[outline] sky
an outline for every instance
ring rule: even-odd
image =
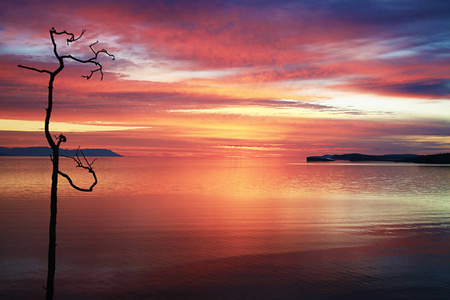
[[[124,155],[210,157],[304,157],[310,155],[353,153],[379,154],[396,153],[432,154],[450,151],[450,2],[446,0],[376,0],[256,1],[174,0],[80,1],[2,0],[0,7],[0,147],[46,146],[43,128],[47,99],[48,75],[19,68],[18,64],[54,71],[58,65],[52,50],[49,29],[72,32],[77,36],[86,28],[82,38],[68,46],[63,38],[57,39],[59,53],[87,59],[92,53],[88,46],[98,40],[95,50],[106,49],[117,57],[113,61],[107,56],[100,57],[104,72],[103,81],[97,73],[89,81],[80,76],[90,74],[91,66],[69,62],[55,80],[54,105],[50,128],[55,136],[64,133],[68,140],[61,148],[107,148]]]

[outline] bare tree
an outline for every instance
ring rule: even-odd
[[[59,170],[59,160],[60,156],[59,151],[61,143],[68,141],[62,133],[58,136],[52,137],[49,128],[50,120],[53,107],[53,87],[56,76],[65,68],[64,61],[69,60],[84,64],[90,64],[94,66],[89,75],[81,75],[88,80],[96,73],[100,73],[103,80],[103,69],[102,65],[98,60],[98,55],[102,53],[111,57],[114,61],[115,57],[104,49],[95,51],[93,47],[98,41],[89,46],[93,54],[92,58],[86,59],[80,59],[71,55],[59,55],[55,36],[61,35],[67,37],[67,45],[80,39],[84,35],[85,29],[76,39],[73,33],[65,31],[59,32],[52,28],[50,31],[50,36],[53,47],[53,52],[60,65],[53,71],[20,65],[18,67],[42,73],[46,73],[49,75],[48,96],[48,101],[46,110],[45,125],[44,129],[46,139],[52,150],[51,160],[53,167],[52,171],[51,200],[50,208],[51,214],[50,218],[49,233],[48,268],[46,291],[46,299],[52,299],[54,291],[55,262],[56,244],[57,195],[58,175],[66,178],[71,186],[79,191],[88,192],[92,191],[97,182],[97,178],[92,166],[93,162],[89,162],[84,155],[82,151],[78,148],[76,156],[72,158],[77,165],[76,166],[84,169],[93,175],[93,182],[89,188],[81,188],[74,184],[70,176]]]

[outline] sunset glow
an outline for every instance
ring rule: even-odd
[[[52,70],[56,67],[49,36],[49,29],[66,30],[76,35],[87,29],[82,39],[68,46],[63,38],[58,41],[58,51],[80,57],[89,55],[89,44],[98,40],[98,49],[105,48],[116,56],[116,60],[100,59],[106,73],[102,82],[97,75],[88,81],[80,76],[90,72],[90,66],[68,63],[55,82],[55,103],[51,126],[55,134],[69,133],[66,148],[107,148],[124,155],[223,157],[292,157],[353,152],[376,154],[387,153],[409,153],[426,154],[450,151],[450,5],[448,1],[371,1],[361,5],[360,1],[121,1],[3,1],[0,5],[0,147],[46,146],[42,131],[47,97],[48,75],[17,68],[18,64]]]

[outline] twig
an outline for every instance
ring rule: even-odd
[[[88,172],[92,174],[94,181],[91,186],[87,189],[79,187],[73,183],[73,182],[69,175],[66,174],[59,170],[58,171],[59,175],[60,175],[67,179],[70,185],[74,188],[80,191],[87,192],[91,192],[96,184],[98,183],[97,178],[92,166],[96,159],[95,159],[91,162],[88,161],[80,147],[77,149],[76,156],[74,157],[70,156],[66,156],[64,157],[72,158],[77,165],[75,166],[88,170]],[[85,165],[81,159],[80,160],[79,152],[81,152],[81,154],[85,163]]]
[[[41,73],[46,73],[50,74],[53,73],[47,70],[41,70],[36,68],[20,65],[18,65],[18,67],[26,69],[35,71]]]
[[[86,30],[87,29],[83,29],[79,37],[75,38],[73,33],[70,33],[65,30],[61,32],[57,32],[53,26],[51,30],[50,29],[51,34],[62,35],[60,34],[65,34],[70,36],[72,38],[68,39],[67,40],[67,44],[68,46],[70,42],[72,42],[76,41],[82,37]]]

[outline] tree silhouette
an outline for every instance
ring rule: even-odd
[[[111,57],[114,61],[115,57],[104,49],[96,51],[93,48],[98,42],[93,43],[89,46],[94,56],[88,59],[80,59],[71,55],[59,55],[57,48],[57,44],[55,40],[55,36],[62,35],[68,36],[67,41],[67,45],[80,39],[83,35],[85,31],[84,29],[76,39],[74,34],[66,31],[58,32],[53,28],[49,31],[53,48],[53,52],[60,65],[53,71],[20,65],[18,67],[42,73],[46,73],[49,75],[48,96],[48,101],[46,110],[45,125],[44,129],[46,139],[52,151],[51,159],[52,165],[52,176],[50,213],[49,238],[48,263],[48,267],[46,291],[46,299],[52,299],[54,291],[55,262],[56,246],[56,230],[57,208],[57,196],[58,174],[66,178],[71,186],[79,191],[88,192],[92,191],[97,182],[97,178],[92,166],[93,162],[89,162],[84,155],[82,150],[78,149],[75,157],[71,157],[75,162],[77,167],[83,168],[93,175],[93,182],[89,188],[81,188],[74,184],[70,176],[59,170],[59,160],[60,156],[59,151],[61,143],[67,142],[66,137],[62,134],[52,137],[49,128],[50,120],[53,107],[53,87],[56,76],[65,68],[64,60],[71,60],[79,63],[95,65],[95,69],[91,71],[89,75],[81,75],[88,80],[96,73],[101,73],[101,81],[103,78],[103,68],[101,63],[97,60],[98,55],[102,53]]]

